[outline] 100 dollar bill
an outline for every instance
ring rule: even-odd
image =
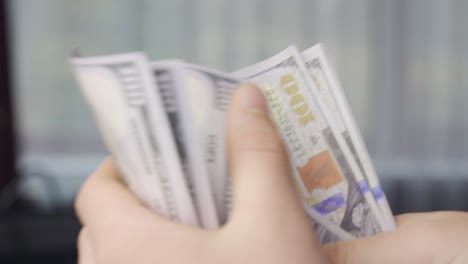
[[[227,167],[227,160],[225,144],[225,117],[231,95],[238,85],[237,81],[224,73],[204,67],[191,64],[186,63],[180,64],[179,71],[184,74],[178,75],[181,89],[183,93],[178,94],[187,101],[186,113],[189,119],[193,120],[193,128],[199,136],[198,141],[200,142],[187,141],[187,145],[197,145],[198,149],[197,153],[203,160],[203,165],[207,168],[208,176],[211,182],[212,189],[220,224],[224,224],[228,219],[232,203],[232,196],[231,183]]]
[[[326,55],[323,45],[318,44],[302,52],[306,65],[319,92],[321,101],[325,104],[330,114],[335,121],[338,132],[342,134],[358,165],[361,171],[368,183],[371,191],[379,207],[381,213],[387,225],[390,229],[394,229],[396,226],[392,213],[373,166],[355,120],[354,119],[350,108],[340,84],[336,73]]]
[[[272,118],[280,131],[289,153],[290,162],[293,167],[293,174],[306,211],[311,215],[318,213],[328,219],[327,226],[334,225],[356,237],[362,237],[377,234],[387,229],[376,203],[370,192],[366,182],[341,135],[337,133],[336,128],[324,105],[318,99],[316,88],[308,73],[299,51],[292,46],[271,58],[240,71],[233,73],[233,77],[257,84],[263,91],[269,104]]]
[[[156,84],[150,70],[146,57],[141,53],[128,53],[130,54],[71,59],[71,64],[76,78],[85,97],[93,112],[104,142],[114,158],[119,169],[128,185],[144,204],[158,213],[174,221],[198,227],[198,222],[193,204],[188,191],[171,131]]]
[[[209,139],[210,130],[220,121],[219,118],[213,118],[215,109],[212,106],[213,99],[212,87],[210,83],[203,82],[204,75],[198,77],[196,72],[192,71],[186,67],[182,66],[186,64],[179,61],[161,61],[151,64],[152,69],[163,99],[166,112],[168,114],[181,159],[189,189],[197,211],[201,226],[205,228],[215,228],[219,227],[220,222],[213,192],[211,174],[210,168],[206,161],[208,160],[205,149],[205,141]]]

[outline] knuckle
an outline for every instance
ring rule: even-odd
[[[74,204],[74,208],[76,212],[79,212],[85,202],[89,192],[92,187],[91,176],[90,176],[83,182],[77,193],[75,197]]]
[[[74,204],[73,203],[75,211],[75,212],[79,212],[82,204],[83,198],[85,192],[86,180],[81,186],[78,191],[75,197]]]
[[[97,175],[102,174],[101,171],[103,166],[111,160],[108,156],[98,168],[87,177],[81,185],[75,197],[74,204],[74,208],[77,213],[79,213],[81,207],[82,207],[86,204],[87,200],[93,200],[88,198],[90,197],[96,188],[97,190],[96,184],[98,183],[98,179]]]
[[[85,230],[86,229],[82,228],[79,233],[77,239],[77,245],[79,251],[83,247],[86,242],[85,234]]]

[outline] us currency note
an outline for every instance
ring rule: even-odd
[[[332,226],[338,227],[355,237],[363,237],[380,233],[386,228],[375,201],[370,193],[366,181],[363,177],[344,140],[336,131],[335,125],[326,110],[322,102],[318,100],[316,88],[308,73],[299,51],[293,45],[282,52],[271,58],[232,74],[234,77],[257,84],[263,91],[270,107],[271,114],[286,144],[297,187],[302,199],[305,209],[311,216],[317,214],[325,217],[329,221],[324,225],[328,228]]]
[[[186,184],[172,134],[155,81],[149,69],[148,61],[143,53],[129,53],[129,54],[84,58],[71,58],[71,64],[76,78],[84,96],[93,112],[104,142],[112,155],[124,179],[132,190],[146,206],[173,221],[198,227],[198,220]]]
[[[204,164],[208,169],[208,174],[212,184],[215,202],[218,213],[220,224],[224,224],[228,219],[232,204],[231,178],[229,177],[225,144],[225,115],[231,94],[237,86],[237,81],[229,77],[224,73],[201,66],[185,63],[179,69],[186,74],[180,79],[188,102],[191,107],[187,112],[190,112],[193,120],[197,122],[197,129],[201,136],[200,141],[203,147],[202,156],[204,159]]]
[[[237,86],[237,81],[226,74],[215,70],[200,66],[187,63],[179,62],[171,66],[173,75],[170,79],[178,84],[170,86],[176,86],[179,94],[174,96],[163,96],[167,102],[178,101],[170,98],[183,97],[181,104],[178,111],[178,116],[185,115],[185,119],[192,121],[191,128],[179,126],[181,130],[189,130],[192,134],[197,136],[190,139],[183,140],[179,145],[185,145],[193,150],[195,156],[199,158],[197,162],[207,168],[207,175],[211,182],[212,192],[216,206],[220,224],[224,224],[227,220],[231,209],[232,201],[231,179],[228,174],[225,141],[225,116],[231,94]],[[169,78],[160,75],[160,69],[167,68],[168,62],[158,63],[161,67],[155,68],[159,79],[167,80]],[[166,111],[171,112],[174,102],[166,106]],[[164,94],[170,94],[167,90]],[[194,189],[195,195],[198,191]]]
[[[393,230],[396,227],[394,219],[390,208],[377,176],[376,172],[359,131],[357,124],[353,116],[336,73],[326,55],[325,50],[322,44],[318,44],[302,52],[303,57],[314,82],[319,90],[320,98],[325,104],[336,123],[338,131],[342,134],[358,165],[362,173],[366,179],[373,195],[376,200],[382,215],[388,227]]]
[[[210,83],[192,84],[192,82],[197,80],[196,74],[185,67],[180,67],[184,64],[179,61],[161,61],[151,64],[152,70],[163,100],[165,109],[170,121],[190,192],[202,227],[207,228],[215,228],[219,227],[219,222],[218,211],[215,205],[212,184],[212,180],[209,176],[214,173],[209,170],[209,165],[207,161],[209,158],[205,149],[206,141],[211,139],[210,135],[220,133],[210,133],[220,120],[214,119],[213,111],[211,103],[213,95],[212,90],[214,90]]]

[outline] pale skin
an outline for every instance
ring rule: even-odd
[[[294,263],[300,264],[329,263],[468,263],[468,213],[456,212],[446,212],[403,215],[396,217],[398,227],[395,231],[357,240],[320,245],[316,239],[310,222],[300,204],[289,171],[289,166],[283,146],[266,112],[266,106],[260,91],[252,85],[243,85],[235,93],[230,105],[227,121],[227,144],[231,174],[233,178],[234,204],[231,216],[227,224],[217,230],[205,230],[173,223],[145,208],[122,182],[111,159],[106,159],[85,182],[76,199],[76,211],[83,226],[78,241],[80,264],[161,263],[253,263],[257,264]]]

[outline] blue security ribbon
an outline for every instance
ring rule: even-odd
[[[346,204],[345,200],[342,194],[340,193],[339,193],[323,201],[312,206],[315,210],[319,212],[320,214],[325,215],[338,209]]]
[[[357,190],[358,189],[361,194],[365,194],[365,193],[369,192],[369,187],[366,181],[366,180],[362,179],[364,180],[359,181],[356,186]]]
[[[385,195],[384,194],[382,187],[379,185],[377,186],[373,188],[372,187],[372,192],[376,200],[378,200],[383,199]]]

